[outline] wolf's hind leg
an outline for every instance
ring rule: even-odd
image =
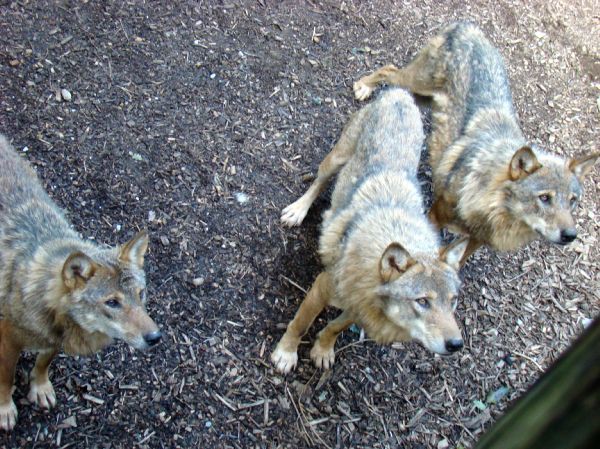
[[[421,50],[412,62],[402,69],[399,69],[393,65],[387,65],[364,77],[354,83],[353,88],[356,99],[360,101],[366,100],[377,87],[383,83],[405,88],[416,94],[423,96],[432,96],[435,91],[440,88],[444,80],[443,74],[439,74],[439,55],[440,47],[444,41],[443,37],[437,36],[430,40],[428,44]]]
[[[10,324],[5,320],[0,320],[0,429],[7,431],[11,430],[16,424],[18,413],[12,397],[13,386],[16,367],[22,348],[18,341],[15,341]]]
[[[343,311],[337,318],[332,321],[320,332],[316,341],[310,353],[311,358],[316,366],[319,368],[328,369],[332,367],[335,359],[334,346],[337,338],[340,333],[348,328],[354,321],[351,317],[348,311]]]
[[[41,352],[37,356],[35,365],[30,376],[30,390],[28,396],[29,401],[36,404],[40,407],[48,409],[56,405],[56,396],[52,385],[49,380],[48,371],[51,362],[58,352],[55,348],[47,351]]]
[[[453,206],[448,203],[445,199],[443,195],[434,195],[434,200],[428,215],[429,220],[439,231],[454,221],[454,217]]]
[[[402,86],[402,84],[398,82],[393,82],[394,80],[398,81],[402,79],[402,69],[399,69],[393,65],[387,65],[370,74],[363,77],[354,83],[353,88],[356,100],[365,101],[379,85],[384,83]]]
[[[285,225],[292,226],[300,225],[305,217],[310,207],[332,177],[340,171],[343,166],[347,163],[354,153],[357,139],[360,128],[360,110],[359,113],[353,115],[347,126],[344,129],[338,141],[330,152],[324,159],[319,166],[317,176],[307,191],[296,201],[288,206],[282,211],[281,220]]]
[[[314,320],[329,303],[333,290],[330,275],[326,272],[322,272],[317,278],[301,304],[294,318],[288,325],[285,333],[277,345],[271,356],[271,360],[275,365],[277,370],[283,373],[290,372],[295,366],[298,360],[297,349],[302,337],[307,331],[312,324]]]
[[[480,241],[472,237],[470,237],[467,247],[461,259],[460,263],[460,267],[463,267],[466,263],[469,257],[475,252],[482,246],[483,246],[483,242]]]

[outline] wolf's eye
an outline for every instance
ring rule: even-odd
[[[577,198],[578,197],[574,196],[570,198],[570,206],[572,207],[576,205],[577,201]]]
[[[145,289],[141,289],[139,293],[140,300],[143,302],[146,302],[146,289],[144,288]]]
[[[546,204],[550,203],[551,199],[550,195],[546,194],[540,194],[538,198],[542,203]]]
[[[429,299],[422,297],[424,298],[419,298],[414,301],[418,304],[418,305],[424,309],[429,309],[431,306]]]
[[[105,305],[111,308],[120,308],[121,306],[120,302],[115,298],[111,298],[106,301],[105,300]]]

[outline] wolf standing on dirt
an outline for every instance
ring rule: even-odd
[[[518,124],[504,63],[499,53],[476,26],[466,23],[458,23],[450,26],[428,43],[407,67],[400,69],[390,65],[378,70],[354,83],[356,99],[365,100],[380,83],[404,87],[419,95],[433,97],[432,132],[428,142],[434,185],[434,201],[429,217],[440,227],[448,226],[452,230],[469,235],[470,241],[461,264],[483,243],[501,251],[517,249],[539,235],[553,243],[566,244],[574,240],[577,234],[572,213],[582,196],[582,181],[598,158],[598,153],[575,159],[565,159],[548,153],[527,143]]]
[[[56,396],[48,377],[48,369],[51,361],[61,348],[72,354],[89,354],[107,346],[114,338],[124,340],[136,348],[144,349],[157,343],[161,337],[158,327],[145,311],[145,276],[143,264],[148,242],[147,233],[141,232],[123,246],[112,248],[102,248],[80,238],[66,220],[61,210],[53,203],[40,184],[33,169],[17,155],[4,137],[0,135],[0,308],[2,315],[0,322],[0,429],[9,430],[16,424],[17,410],[11,397],[16,365],[22,349],[39,352],[30,377],[28,400],[46,409],[56,404]]]
[[[317,278],[272,355],[272,360],[279,371],[287,373],[297,364],[297,348],[301,339],[319,313],[328,305],[343,309],[342,313],[321,331],[309,355],[318,367],[329,368],[334,363],[334,345],[338,334],[354,323],[362,326],[370,337],[381,343],[415,339],[433,352],[445,354],[459,350],[464,344],[453,313],[460,283],[457,273],[458,263],[466,247],[466,241],[460,241],[444,249],[440,249],[439,237],[425,215],[417,174],[420,155],[424,139],[419,111],[408,93],[398,88],[383,92],[379,99],[353,115],[335,146],[320,165],[316,179],[303,197],[283,210],[282,221],[289,225],[300,224],[310,206],[332,176],[340,171],[332,197],[331,208],[324,214],[319,250],[325,269]]]

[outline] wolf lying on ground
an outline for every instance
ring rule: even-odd
[[[354,84],[355,97],[360,100],[365,100],[380,83],[405,87],[415,94],[432,97],[432,131],[428,144],[434,184],[434,200],[429,217],[439,227],[448,226],[451,230],[468,235],[470,240],[461,264],[478,248],[484,244],[501,251],[517,249],[539,235],[553,243],[566,244],[574,240],[577,234],[572,213],[582,196],[582,180],[599,157],[599,152],[575,159],[566,159],[546,152],[528,143],[521,132],[513,105],[511,92],[503,60],[498,52],[475,25],[465,23],[457,23],[448,27],[426,45],[409,65],[402,69],[389,65],[362,78]]]
[[[114,338],[124,340],[136,348],[144,349],[157,343],[162,338],[158,327],[145,311],[145,276],[143,265],[148,239],[146,232],[141,232],[124,245],[114,248],[100,247],[79,237],[66,220],[62,212],[44,191],[33,170],[10,146],[6,139],[0,135],[0,309],[2,316],[0,323],[0,429],[9,430],[16,425],[17,409],[11,397],[17,361],[23,349],[39,352],[30,377],[29,400],[47,409],[56,404],[56,396],[48,377],[48,369],[51,361],[61,348],[72,354],[89,354],[107,346]]]
[[[438,234],[423,213],[424,208],[417,176],[417,170],[424,138],[419,111],[408,93],[398,88],[386,91],[374,102],[353,115],[335,146],[320,165],[317,177],[306,193],[283,211],[282,221],[289,225],[299,224],[315,199],[331,177],[340,170],[331,201],[331,207],[324,215],[319,250],[325,269],[317,278],[273,353],[272,360],[279,371],[287,373],[297,364],[297,348],[301,339],[319,313],[328,305],[343,309],[341,315],[322,330],[310,354],[317,367],[329,368],[334,363],[334,344],[339,333],[354,323],[363,327],[370,338],[382,343],[415,339],[433,352],[445,354],[461,349],[464,343],[453,313],[460,283],[457,273],[458,264],[468,243],[463,239],[441,250]]]

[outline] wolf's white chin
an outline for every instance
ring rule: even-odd
[[[144,337],[137,337],[134,339],[127,339],[123,338],[123,342],[124,341],[128,344],[136,349],[141,350],[143,351],[148,349],[150,347],[143,338]]]

